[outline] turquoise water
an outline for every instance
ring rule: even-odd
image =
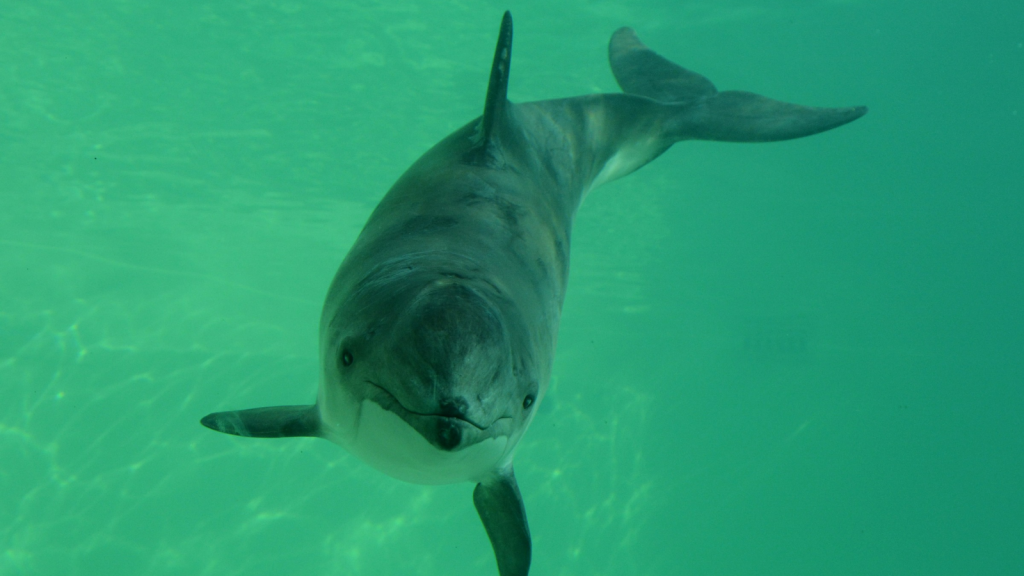
[[[648,167],[591,195],[579,213],[573,239],[573,267],[551,390],[517,454],[516,469],[531,520],[535,575],[1024,574],[1024,34],[1024,9],[1018,0],[978,3],[831,1],[406,3],[13,1],[0,8],[0,575],[494,575],[493,554],[471,503],[471,485],[424,487],[395,482],[320,439],[256,441],[210,433],[197,420],[212,410],[311,402],[316,391],[318,314],[328,282],[373,207],[400,173],[433,143],[481,112],[500,13],[510,7],[516,19],[510,98],[525,101],[617,90],[606,63],[606,39],[620,25],[632,25],[652,48],[730,89],[744,89],[807,105],[870,105],[868,117],[817,137],[766,146],[683,142]]]

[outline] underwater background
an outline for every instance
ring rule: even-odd
[[[927,2],[835,0],[405,2],[291,1],[176,2],[7,0],[0,4],[0,575],[497,575],[492,551],[471,502],[472,485],[416,486],[389,479],[322,439],[261,441],[218,435],[200,426],[199,417],[216,410],[311,402],[316,395],[319,310],[331,277],[374,206],[404,169],[438,140],[481,113],[499,19],[509,7],[516,22],[509,98],[519,102],[618,90],[607,64],[606,41],[618,26],[631,25],[651,48],[728,89],[742,89],[809,106],[870,105],[866,118],[820,136],[774,144],[681,143],[641,171],[591,193],[576,219],[571,276],[551,389],[517,453],[516,468],[534,537],[533,575],[1024,575],[1024,4],[1017,0]]]

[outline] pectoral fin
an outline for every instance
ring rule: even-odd
[[[216,431],[238,436],[268,438],[291,437],[321,437],[319,412],[316,405],[303,405],[301,406],[288,406],[268,407],[236,411],[219,412],[210,414],[201,419],[201,424]]]
[[[473,494],[474,503],[491,542],[496,558],[500,576],[524,576],[528,574],[531,558],[531,542],[524,505],[511,466],[507,471],[477,485]]]

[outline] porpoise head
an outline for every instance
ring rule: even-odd
[[[359,282],[325,321],[321,340],[322,371],[318,402],[323,435],[343,446],[373,466],[397,478],[417,483],[443,483],[478,479],[511,459],[514,448],[533,416],[539,388],[514,310],[491,285],[481,284],[459,273],[426,271],[410,267],[383,266]]]

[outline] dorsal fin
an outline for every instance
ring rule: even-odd
[[[475,139],[474,151],[484,150],[493,142],[499,127],[505,120],[507,113],[507,93],[510,65],[513,25],[510,11],[506,11],[503,16],[492,65],[486,98],[484,112]]]

